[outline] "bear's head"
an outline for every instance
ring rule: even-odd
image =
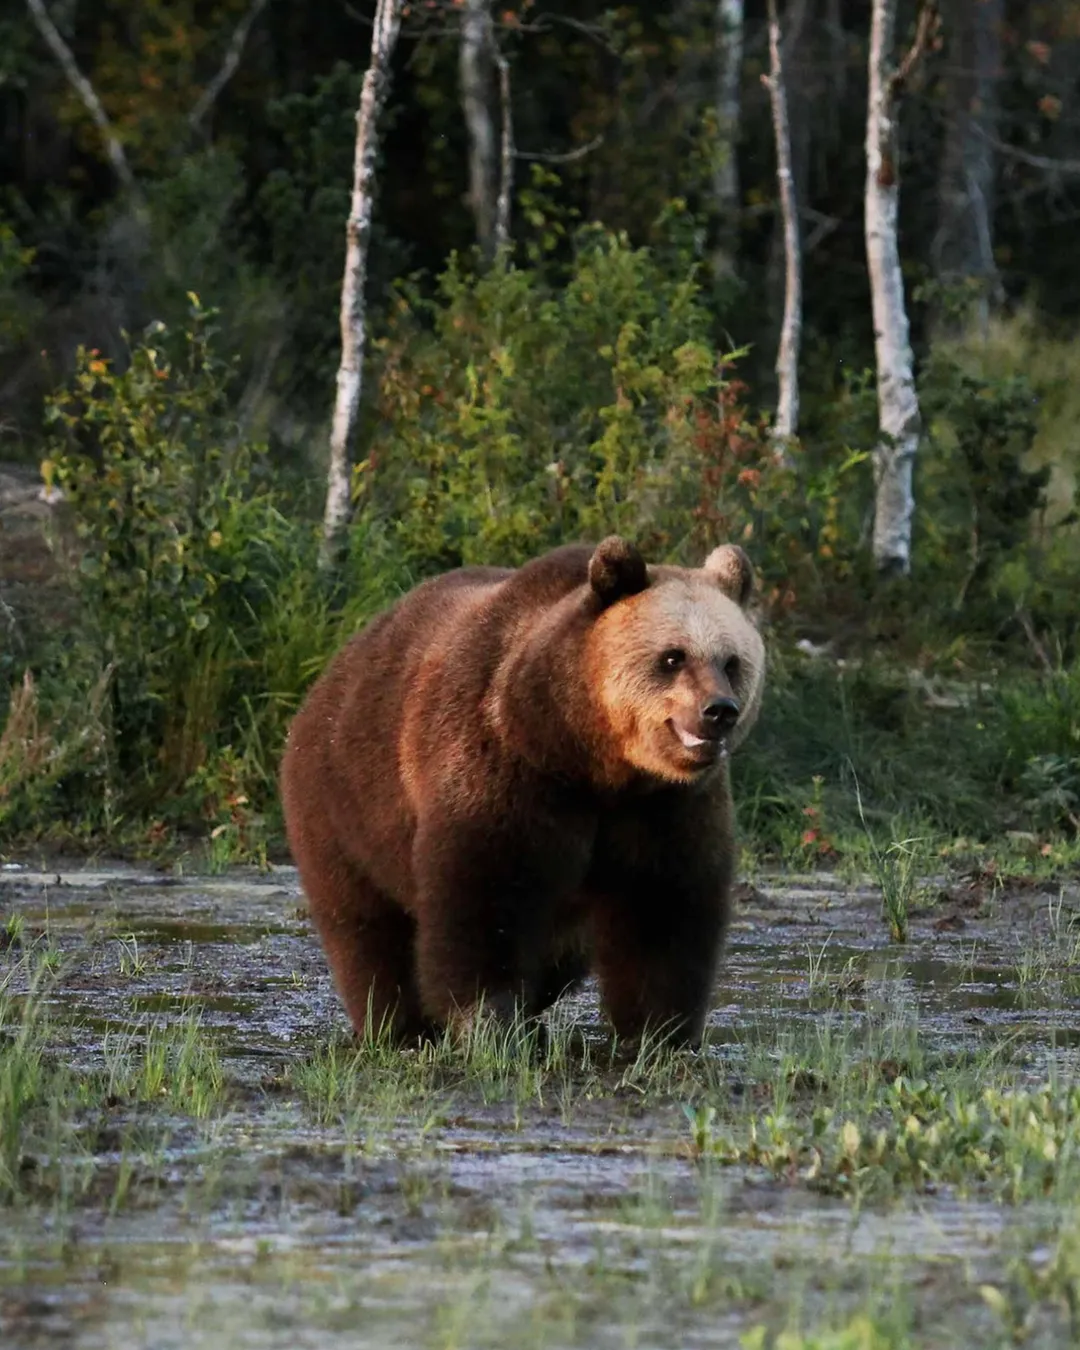
[[[764,682],[765,658],[763,641],[746,609],[753,586],[753,571],[746,553],[736,545],[717,546],[699,569],[646,565],[638,550],[616,535],[599,544],[589,562],[589,581],[596,613],[586,643],[586,680],[607,727],[608,751],[626,767],[667,782],[690,783],[708,776],[744,738],[757,718]]]

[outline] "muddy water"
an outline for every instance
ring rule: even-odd
[[[829,1321],[875,1300],[908,1300],[928,1309],[917,1345],[992,1344],[996,1325],[976,1293],[982,1280],[996,1279],[1042,1219],[1038,1213],[944,1194],[858,1209],[747,1169],[710,1167],[692,1158],[681,1100],[652,1100],[633,1085],[599,1097],[488,1104],[468,1094],[318,1126],[291,1084],[290,1070],[345,1030],[292,870],[184,879],[113,866],[42,871],[8,865],[0,873],[0,921],[15,912],[25,920],[24,945],[41,933],[61,952],[61,977],[50,991],[52,1052],[86,1071],[102,1066],[104,1037],[200,1010],[202,1030],[223,1056],[226,1104],[204,1121],[118,1102],[78,1139],[82,1193],[0,1208],[0,1347],[66,1346],[80,1350],[327,1347],[735,1346],[750,1327]],[[747,1092],[751,1045],[780,1044],[800,1028],[880,1012],[951,1054],[1007,1042],[1034,1078],[1075,1072],[1073,1045],[1080,1045],[1080,1003],[1060,979],[1034,987],[1023,971],[1065,931],[1080,899],[1077,887],[996,892],[978,881],[952,887],[916,918],[906,947],[888,943],[873,888],[820,876],[764,878],[744,890],[717,994],[707,1051],[731,1092]],[[601,1044],[604,1032],[589,989],[562,1010]],[[14,949],[0,955],[0,975],[17,994],[26,985]],[[1038,1344],[1068,1344],[1051,1331]]]

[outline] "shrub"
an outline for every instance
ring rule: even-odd
[[[159,324],[131,348],[128,366],[119,370],[92,351],[80,351],[73,383],[50,401],[51,442],[43,474],[63,488],[70,507],[79,557],[72,579],[80,601],[81,620],[75,643],[54,646],[43,664],[42,692],[47,701],[110,672],[104,719],[109,738],[108,765],[117,801],[134,816],[175,822],[206,819],[219,824],[242,796],[255,815],[273,803],[277,758],[287,722],[308,684],[346,630],[389,596],[394,569],[386,564],[376,529],[358,532],[351,555],[348,604],[336,607],[316,571],[316,534],[310,522],[283,514],[261,446],[239,439],[229,416],[229,369],[213,355],[211,314],[192,295],[189,325],[175,336]]]
[[[364,513],[387,522],[407,564],[416,576],[471,562],[515,565],[560,542],[626,532],[654,558],[695,563],[722,538],[749,541],[774,605],[790,601],[793,585],[826,558],[846,553],[837,517],[841,480],[861,457],[838,453],[815,467],[804,457],[791,470],[776,463],[765,420],[746,411],[744,386],[735,376],[739,351],[717,358],[710,334],[710,317],[686,251],[633,248],[624,237],[591,226],[579,232],[565,285],[554,286],[541,269],[495,268],[477,277],[452,260],[430,302],[412,285],[401,285],[379,353],[378,388],[370,454],[357,471],[357,491]]]

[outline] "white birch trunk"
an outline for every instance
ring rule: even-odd
[[[493,29],[493,57],[498,70],[499,79],[501,126],[499,182],[495,216],[494,244],[496,256],[507,262],[510,239],[515,155],[510,68],[509,61],[494,40]]]
[[[369,66],[365,74],[358,110],[351,205],[346,227],[346,252],[340,311],[342,353],[336,383],[320,564],[322,570],[329,570],[337,563],[351,513],[351,466],[360,402],[365,344],[365,288],[375,186],[380,117],[387,98],[390,81],[390,63],[399,32],[403,0],[378,0]]]
[[[462,14],[459,65],[463,110],[469,141],[469,202],[476,225],[477,242],[484,257],[490,259],[494,253],[496,221],[496,143],[491,104],[491,57],[494,47],[491,0],[465,0]]]
[[[717,0],[715,27],[716,53],[716,81],[715,104],[718,140],[714,178],[714,198],[720,221],[720,234],[722,246],[727,255],[726,269],[733,272],[738,236],[738,222],[741,203],[737,156],[741,117],[741,83],[744,24],[744,0]]]
[[[778,381],[778,407],[773,429],[773,437],[778,458],[787,460],[787,443],[797,435],[799,412],[799,367],[802,321],[802,266],[798,208],[792,164],[790,131],[781,52],[780,26],[777,11],[777,0],[768,0],[770,73],[765,82],[769,90],[776,147],[778,188],[783,226],[785,266],[785,295],[783,317],[775,367]]]
[[[872,549],[878,573],[909,575],[914,504],[911,475],[921,433],[920,411],[916,392],[898,242],[898,207],[899,201],[897,108],[902,74],[893,68],[891,58],[895,35],[897,0],[873,0],[869,62],[869,88],[866,139],[865,234],[874,326],[880,437],[874,452],[875,504]],[[917,51],[914,47],[904,65],[909,70]]]

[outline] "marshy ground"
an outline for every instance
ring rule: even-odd
[[[84,1350],[257,1347],[747,1347],[1070,1346],[1080,1337],[1080,886],[1002,881],[989,871],[919,884],[903,944],[891,941],[878,887],[829,875],[762,877],[743,888],[704,1051],[694,1056],[613,1048],[590,990],[560,1005],[546,1026],[499,1034],[481,1025],[470,1044],[401,1052],[381,1044],[351,1046],[292,869],[188,877],[113,866],[40,871],[9,864],[0,873],[0,1166],[0,1345]]]

